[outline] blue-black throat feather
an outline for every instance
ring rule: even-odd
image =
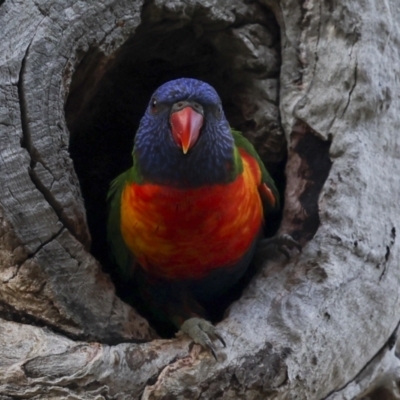
[[[170,186],[187,188],[220,183],[226,183],[234,179],[232,172],[234,168],[234,142],[229,125],[222,110],[221,101],[215,90],[205,82],[187,78],[183,78],[163,84],[154,94],[141,121],[135,138],[134,159],[145,181]],[[185,155],[172,138],[169,120],[170,112],[173,104],[183,100],[191,100],[200,103],[204,110],[204,122],[197,142]],[[156,111],[153,106],[155,101],[157,105]]]

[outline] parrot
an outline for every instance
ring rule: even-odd
[[[132,289],[154,314],[160,314],[194,341],[210,351],[218,359],[214,341],[218,340],[225,347],[225,340],[209,320],[203,305],[217,299],[237,284],[248,268],[258,246],[274,244],[278,246],[299,247],[298,243],[286,234],[267,239],[263,238],[264,217],[267,213],[279,208],[279,194],[274,182],[253,146],[241,133],[231,128],[224,113],[220,96],[210,84],[193,78],[179,78],[162,84],[153,94],[138,127],[134,140],[132,167],[112,181],[107,197],[109,208],[107,235],[112,257],[122,276],[133,281]]]

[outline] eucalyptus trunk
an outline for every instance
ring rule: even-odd
[[[396,331],[400,320],[399,269],[400,189],[400,62],[400,3],[395,0],[246,1],[188,0],[105,0],[98,2],[60,0],[16,1],[6,0],[0,2],[0,398],[147,399],[363,399],[399,399],[400,362],[396,355]],[[279,233],[289,233],[303,245],[302,253],[293,252],[290,260],[273,253],[261,261],[263,266],[217,326],[228,346],[220,349],[219,362],[185,336],[161,340],[146,320],[116,294],[114,273],[108,259],[105,240],[106,192],[110,180],[129,163],[135,128],[154,85],[177,76],[195,76],[213,84],[222,96],[230,123],[251,139],[274,176],[280,177],[284,200],[282,219],[275,223]]]

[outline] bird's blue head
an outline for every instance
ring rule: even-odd
[[[215,89],[206,83],[195,79],[183,78],[164,83],[154,93],[139,126],[135,139],[134,156],[142,175],[146,181],[180,187],[195,187],[210,184],[227,182],[231,180],[234,167],[234,142],[229,125],[223,111],[221,101]]]

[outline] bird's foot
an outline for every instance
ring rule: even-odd
[[[210,322],[206,320],[201,318],[194,317],[187,320],[182,324],[180,328],[182,332],[187,334],[196,343],[210,350],[216,360],[218,360],[216,349],[211,339],[217,339],[221,342],[224,347],[226,347],[226,343],[222,337],[217,331],[214,325]]]
[[[276,246],[279,252],[285,255],[286,259],[290,259],[290,255],[287,249],[288,248],[290,249],[297,248],[299,252],[303,251],[301,245],[288,234],[280,234],[270,238],[261,240],[258,244],[257,249],[257,253],[262,253],[271,246]]]

